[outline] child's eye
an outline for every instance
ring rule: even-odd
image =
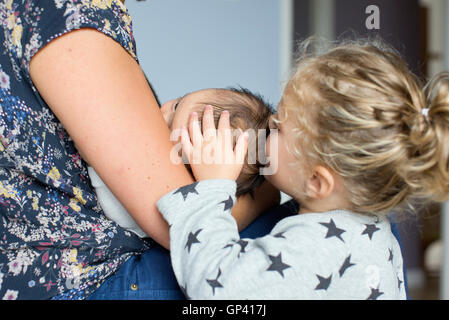
[[[173,107],[173,111],[176,111],[176,109],[178,106],[180,100],[177,100]]]

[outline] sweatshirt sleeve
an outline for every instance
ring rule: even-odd
[[[283,239],[272,234],[255,240],[249,239],[240,239],[236,222],[231,215],[231,210],[236,200],[235,196],[236,186],[235,182],[230,180],[204,180],[175,190],[161,198],[157,203],[159,210],[168,222],[170,226],[171,248],[171,255],[174,271],[178,281],[187,297],[191,299],[249,299],[253,298],[268,299],[274,299],[284,295],[277,291],[283,286],[278,282],[289,281],[285,277],[290,267],[284,260],[276,242]]]

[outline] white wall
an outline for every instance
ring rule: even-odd
[[[285,13],[285,0],[149,0],[142,2],[127,0],[126,5],[133,19],[134,33],[137,43],[137,50],[141,65],[154,88],[162,103],[168,100],[202,88],[235,86],[240,85],[261,94],[273,104],[277,104],[281,94],[281,78],[286,64],[281,45],[285,47],[285,40],[281,39],[281,29],[285,29],[281,24],[281,15]]]

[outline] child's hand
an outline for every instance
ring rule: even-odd
[[[212,108],[211,106],[206,106],[203,115],[203,134],[200,130],[197,113],[192,112],[189,123],[189,133],[185,127],[182,128],[181,139],[182,148],[189,161],[191,168],[196,180],[217,179],[230,179],[235,181],[241,172],[248,146],[248,132],[240,134],[234,150],[232,143],[233,139],[229,119],[229,113],[225,110],[220,116],[217,131],[215,127]]]

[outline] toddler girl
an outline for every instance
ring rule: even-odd
[[[294,74],[286,87],[276,116],[272,117],[272,131],[267,141],[267,151],[272,143],[278,143],[278,156],[269,159],[278,162],[278,172],[265,178],[301,204],[298,214],[281,220],[267,236],[253,240],[240,238],[234,220],[229,213],[235,201],[235,179],[239,174],[246,143],[242,134],[234,148],[224,143],[229,126],[227,113],[222,114],[216,134],[207,139],[201,135],[195,113],[191,118],[189,130],[183,129],[182,146],[190,160],[195,152],[214,159],[213,163],[191,163],[193,174],[200,181],[173,191],[158,200],[158,208],[170,225],[171,255],[174,272],[187,297],[195,299],[405,299],[403,263],[399,246],[388,223],[387,214],[398,208],[412,207],[414,201],[447,200],[449,193],[449,75],[441,75],[423,89],[400,57],[391,50],[380,45],[367,43],[346,43],[320,54],[306,53],[299,61]],[[202,125],[215,133],[215,125],[210,121],[211,111],[205,110]],[[219,165],[223,153],[233,161]]]

